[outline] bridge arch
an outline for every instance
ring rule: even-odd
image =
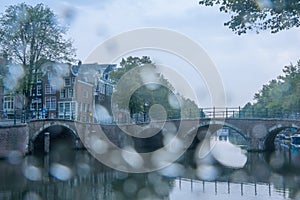
[[[70,147],[71,148],[76,148],[80,139],[75,129],[68,124],[63,122],[55,121],[57,122],[52,122],[45,124],[38,130],[33,133],[31,138],[30,139],[30,148],[31,152],[43,152],[44,148],[44,143],[45,133],[49,132],[50,146],[50,151],[53,145],[53,144],[57,144],[60,143]]]
[[[232,124],[227,122],[215,120],[211,120],[209,121],[205,121],[200,123],[197,126],[192,128],[188,133],[189,134],[190,134],[194,133],[195,135],[193,142],[191,146],[192,148],[196,145],[201,141],[203,140],[207,133],[209,127],[211,127],[213,132],[213,133],[225,127],[227,127],[235,131],[245,139],[245,141],[247,141],[247,137],[245,133],[239,128]]]
[[[268,151],[270,150],[271,151],[275,149],[275,144],[274,144],[277,133],[278,134],[283,130],[289,128],[295,128],[299,130],[300,128],[300,127],[294,124],[286,125],[278,124],[268,129],[268,133],[265,138],[264,141],[264,149]]]

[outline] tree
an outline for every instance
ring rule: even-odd
[[[118,109],[129,109],[128,111],[132,118],[135,113],[142,113],[146,114],[151,106],[157,104],[161,105],[165,110],[168,118],[189,117],[199,117],[198,107],[195,103],[189,99],[183,97],[179,94],[175,94],[175,90],[165,77],[156,71],[156,67],[155,65],[148,56],[138,57],[131,57],[131,56],[126,59],[122,59],[120,63],[121,68],[110,73],[111,79],[116,83],[122,78],[123,80],[121,85],[117,84],[116,88],[115,98],[118,103]],[[156,80],[154,83],[147,83],[147,77],[151,77]],[[129,98],[129,104],[122,100]],[[133,68],[139,72],[131,73]],[[137,90],[131,91],[136,86]]]
[[[299,0],[270,0],[239,0],[200,0],[198,4],[208,6],[213,6],[218,5],[220,12],[231,13],[231,20],[223,24],[228,27],[238,34],[243,34],[250,30],[256,31],[257,33],[262,30],[269,30],[273,33],[275,33],[285,29],[289,29],[293,27],[300,27],[300,4]]]
[[[72,46],[71,40],[65,38],[64,34],[66,33],[67,29],[59,25],[56,15],[46,6],[42,4],[37,4],[36,6],[32,6],[22,3],[21,4],[9,6],[0,17],[0,43],[1,51],[11,59],[22,65],[25,71],[25,79],[22,86],[22,89],[26,96],[28,96],[31,81],[35,78],[33,73],[37,73],[40,69],[39,68],[44,62],[48,60],[60,62],[70,62],[74,60],[75,54],[75,50]]]
[[[251,104],[248,103],[243,109],[242,112],[247,112],[251,111],[256,117],[282,117],[283,115],[287,116],[291,116],[300,111],[300,61],[295,65],[291,64],[284,67],[283,72],[284,74],[279,76],[275,79],[271,80],[268,84],[263,85],[262,89],[257,93],[254,96],[255,103]]]

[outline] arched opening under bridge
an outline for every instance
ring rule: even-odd
[[[54,125],[52,125],[35,134],[32,139],[32,153],[39,154],[48,153],[46,149],[45,144],[47,147],[48,144],[48,150],[49,152],[56,151],[61,151],[62,153],[67,150],[67,151],[72,150],[76,148],[79,141],[79,139],[74,130],[73,130],[66,126],[58,124]]]
[[[278,125],[280,126],[276,126],[269,129],[269,132],[265,139],[264,143],[265,147],[265,150],[270,151],[274,151],[276,148],[276,143],[278,143],[278,145],[286,145],[289,149],[290,143],[290,137],[298,131],[299,131],[299,127],[297,126],[282,126]],[[280,138],[277,136],[282,135],[287,137],[285,138]]]

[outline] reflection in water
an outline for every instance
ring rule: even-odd
[[[256,198],[261,199],[296,199],[300,197],[300,191],[297,187],[300,183],[300,172],[299,168],[300,164],[299,153],[297,149],[292,149],[282,148],[270,154],[254,153],[247,153],[247,164],[242,169],[234,169],[225,167],[208,155],[206,163],[199,163],[195,162],[195,151],[189,151],[174,164],[166,168],[156,172],[140,174],[131,174],[115,171],[103,165],[96,160],[85,151],[67,151],[53,152],[44,157],[35,156],[31,155],[13,162],[9,160],[0,160],[0,167],[1,171],[0,178],[0,199],[29,199],[33,200],[46,199],[177,199],[188,199],[252,199]]]

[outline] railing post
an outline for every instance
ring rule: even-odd
[[[200,108],[200,119],[204,118],[203,113],[203,108]]]
[[[238,115],[240,119],[241,117],[241,110],[239,105],[238,110],[239,114]]]
[[[14,110],[14,125],[16,125],[16,110]]]
[[[215,107],[213,107],[213,118],[215,118]]]
[[[268,108],[265,108],[265,115],[267,119],[268,117]]]
[[[251,114],[252,118],[254,118],[254,108],[252,106],[251,111],[252,109]]]
[[[225,116],[226,114],[225,118],[228,118],[228,108],[226,106],[226,111],[225,111],[226,113]]]
[[[49,132],[45,132],[44,135],[44,153],[49,153],[50,149],[50,133]]]

